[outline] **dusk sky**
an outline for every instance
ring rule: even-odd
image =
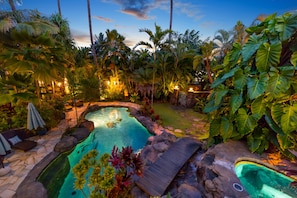
[[[289,11],[297,11],[297,0],[202,0],[173,0],[174,5],[173,12],[173,22],[172,29],[180,33],[184,33],[186,29],[199,31],[202,40],[213,37],[216,31],[220,29],[231,30],[239,19],[245,26],[250,26],[256,17],[262,14],[269,15],[275,13],[279,15]],[[170,0],[90,0],[92,18],[93,34],[97,36],[100,32],[104,33],[108,29],[116,29],[122,35],[126,37],[125,42],[128,46],[133,47],[138,41],[148,41],[148,37],[146,33],[138,32],[142,28],[148,28],[154,32],[155,29],[154,24],[159,25],[164,30],[169,28]],[[60,0],[62,13],[63,17],[67,19],[70,25],[72,35],[76,42],[77,46],[90,46],[89,30],[87,14],[87,0]],[[17,9],[36,9],[43,14],[47,16],[58,12],[57,0],[23,0],[23,4],[18,6]],[[9,6],[5,4],[0,4],[0,10],[10,10]]]

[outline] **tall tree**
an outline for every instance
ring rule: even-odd
[[[3,2],[7,1],[10,6],[11,9],[14,13],[16,10],[16,8],[15,3],[20,4],[22,4],[22,0],[4,0],[0,0],[0,3],[5,3]]]
[[[244,24],[240,21],[237,21],[237,22],[233,29],[233,38],[234,42],[237,42],[241,44],[242,45],[246,42],[247,38],[247,33],[245,32],[245,28],[246,28]]]
[[[59,15],[62,16],[61,8],[60,1],[61,0],[57,0],[58,8]]]
[[[172,22],[173,8],[173,0],[170,0],[170,20],[169,31],[170,29],[169,36],[169,42],[171,42],[172,32]]]
[[[96,52],[93,39],[92,25],[91,14],[90,4],[90,0],[87,0],[88,17],[89,29],[90,34],[91,48],[93,55],[94,63],[98,70],[98,65]]]
[[[148,34],[149,36],[149,40],[151,41],[153,45],[147,42],[142,41],[138,42],[134,48],[135,48],[138,46],[143,45],[151,49],[152,49],[153,53],[154,62],[153,67],[153,72],[152,87],[151,102],[153,105],[154,91],[155,76],[156,70],[156,52],[166,46],[166,41],[164,41],[165,38],[170,32],[169,28],[163,31],[160,26],[159,26],[155,24],[155,33],[154,33],[150,30],[146,28],[138,30],[141,32],[144,32]]]
[[[224,57],[231,48],[232,46],[233,40],[232,36],[232,32],[221,29],[216,32],[216,33],[213,41],[216,46],[215,45],[216,51],[217,53],[218,51],[220,58]]]
[[[214,44],[212,41],[208,42],[206,40],[201,46],[201,55],[197,55],[194,57],[193,66],[195,70],[200,64],[201,64],[205,66],[206,74],[207,72],[208,79],[210,83],[213,83],[213,79],[211,69],[211,58],[212,60],[214,53],[213,55],[213,50]]]
[[[64,53],[63,48],[51,35],[58,33],[58,28],[53,24],[48,21],[44,21],[39,18],[37,18],[28,22],[19,23],[7,31],[3,33],[0,40],[4,47],[0,57],[3,62],[3,69],[10,72],[10,74],[18,73],[25,74],[33,79],[35,83],[37,96],[40,98],[40,91],[39,86],[40,82],[49,83],[62,77],[58,74],[63,74],[63,66],[64,61],[62,57]]]

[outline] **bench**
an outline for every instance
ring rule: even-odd
[[[2,132],[1,133],[6,140],[8,141],[11,146],[11,148],[18,149],[25,151],[25,152],[37,146],[37,142],[25,139],[28,138],[28,135],[26,134],[24,129],[12,129],[10,130],[9,130]]]

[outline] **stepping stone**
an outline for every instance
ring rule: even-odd
[[[177,133],[181,133],[184,132],[180,129],[175,129],[174,132]]]

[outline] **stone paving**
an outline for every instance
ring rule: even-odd
[[[59,142],[62,134],[68,127],[72,127],[76,125],[76,114],[74,110],[72,110],[66,113],[66,118],[59,123],[57,127],[53,128],[45,135],[41,136],[37,136],[29,138],[37,142],[37,146],[34,148],[26,152],[19,150],[13,150],[10,154],[6,156],[4,160],[4,164],[6,169],[10,169],[9,173],[3,176],[0,176],[0,198],[12,198],[15,194],[18,187],[23,181],[27,175],[34,167],[34,166],[50,153],[52,152],[57,142]],[[82,106],[84,107],[77,108],[78,116],[86,109],[87,105]]]

